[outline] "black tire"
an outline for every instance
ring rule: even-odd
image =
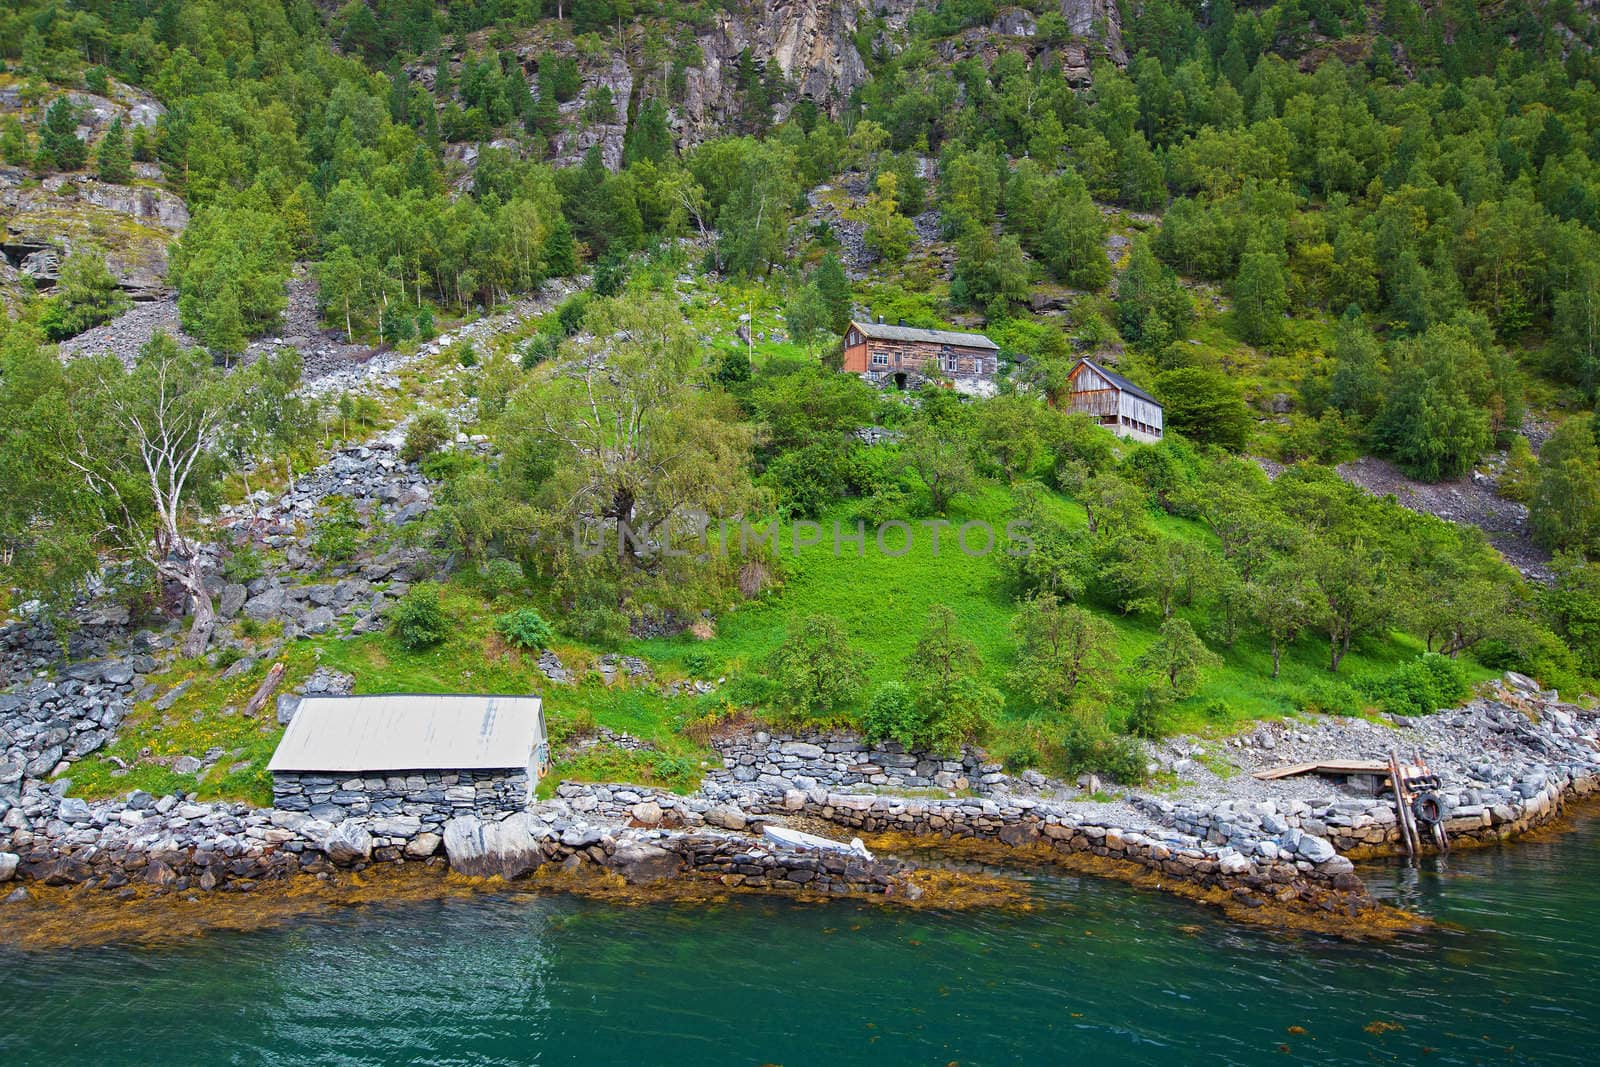
[[[1413,799],[1412,806],[1413,814],[1420,823],[1431,826],[1437,824],[1443,820],[1444,814],[1443,804],[1438,796],[1431,792],[1426,792]]]

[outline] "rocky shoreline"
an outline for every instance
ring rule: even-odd
[[[409,795],[406,778],[392,778],[382,812],[321,804],[315,811],[261,809],[136,792],[120,799],[89,802],[66,795],[63,780],[48,781],[60,726],[30,735],[53,743],[39,758],[0,765],[0,879],[18,881],[6,901],[30,899],[30,886],[74,886],[130,898],[162,893],[248,892],[266,882],[418,863],[473,876],[515,880],[542,872],[594,870],[641,888],[691,880],[726,889],[918,900],[918,865],[899,858],[792,851],[761,838],[762,826],[784,823],[957,850],[981,847],[996,862],[1101,862],[1111,874],[1154,876],[1153,884],[1276,920],[1315,917],[1356,929],[1384,911],[1366,892],[1352,859],[1395,854],[1400,846],[1392,798],[1311,776],[1261,783],[1244,770],[1313,756],[1333,745],[1350,757],[1386,746],[1424,749],[1440,776],[1451,841],[1484,843],[1525,833],[1557,818],[1572,800],[1600,792],[1596,715],[1512,675],[1494,694],[1419,720],[1264,723],[1229,742],[1243,770],[1229,779],[1161,794],[1137,791],[1110,803],[1085,798],[1084,789],[1030,772],[1017,778],[970,750],[959,759],[940,759],[839,734],[805,737],[745,729],[716,741],[724,761],[687,797],[625,784],[559,783],[554,797],[508,812],[503,796],[480,796],[469,783],[447,786],[438,797]],[[77,737],[114,729],[119,708],[142,679],[130,672],[102,666],[49,684],[0,701],[0,742],[11,752],[32,727],[51,723],[63,700],[82,700]],[[330,782],[328,792],[361,796],[377,782]]]

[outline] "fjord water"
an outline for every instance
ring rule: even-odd
[[[1416,872],[1393,865],[1364,872],[1379,893],[1452,926],[1386,943],[1354,944],[1243,928],[1193,904],[1091,878],[1044,878],[1035,884],[1040,907],[1031,913],[910,911],[851,904],[808,906],[752,897],[717,906],[612,906],[561,896],[507,896],[342,910],[326,919],[251,933],[217,933],[165,948],[106,947],[25,953],[0,945],[0,1064],[365,1064],[420,1063],[691,1065],[1190,1063],[1595,1063],[1593,1037],[1600,1015],[1600,817],[1589,816],[1570,832],[1505,848],[1460,854]]]

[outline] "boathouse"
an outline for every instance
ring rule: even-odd
[[[466,813],[489,814],[520,810],[531,801],[533,786],[548,768],[549,748],[541,700],[538,696],[397,694],[352,696],[316,695],[302,698],[269,764],[276,807],[334,822],[353,816],[409,816],[428,822]]]
[[[1163,407],[1155,398],[1124,377],[1086,358],[1080,358],[1069,374],[1064,406],[1067,411],[1089,415],[1121,437],[1149,443],[1159,441],[1163,435]]]
[[[875,383],[903,388],[916,388],[929,378],[947,379],[961,391],[982,394],[990,392],[998,370],[999,346],[982,334],[926,329],[875,322],[851,321],[843,337],[843,369]]]

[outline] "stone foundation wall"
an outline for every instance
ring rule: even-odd
[[[353,777],[347,774],[275,773],[273,807],[279,811],[300,812],[332,824],[348,818],[371,818],[375,824],[390,820],[417,821],[420,829],[436,832],[444,822],[462,813],[495,816],[524,809],[532,798],[529,774],[520,770],[439,771],[431,770],[398,775]],[[384,833],[380,836],[414,836],[415,830],[410,833]]]

